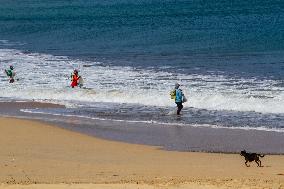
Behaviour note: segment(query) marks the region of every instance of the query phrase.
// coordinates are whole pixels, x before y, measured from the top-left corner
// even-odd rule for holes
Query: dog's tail
[[[265,155],[263,154],[264,155],[258,154],[259,157],[263,158]]]

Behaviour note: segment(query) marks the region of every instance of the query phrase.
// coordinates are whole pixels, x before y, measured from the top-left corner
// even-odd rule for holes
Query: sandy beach
[[[284,156],[280,155],[267,155],[262,160],[264,167],[257,167],[255,163],[251,163],[251,167],[245,167],[243,158],[237,154],[199,153],[167,151],[162,150],[158,147],[154,147],[110,141],[99,139],[34,121],[16,119],[12,118],[0,118],[0,146],[0,157],[1,167],[0,176],[1,188],[98,188],[213,188],[284,188]]]

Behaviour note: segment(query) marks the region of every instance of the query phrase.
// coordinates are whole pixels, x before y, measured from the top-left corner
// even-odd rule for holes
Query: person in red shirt
[[[80,77],[78,74],[78,70],[75,69],[73,73],[72,75],[71,73],[71,87],[73,88],[77,86],[78,86],[79,81]]]

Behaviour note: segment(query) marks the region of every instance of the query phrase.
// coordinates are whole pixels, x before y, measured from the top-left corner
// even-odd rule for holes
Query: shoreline
[[[228,153],[238,153],[242,150],[253,152],[268,154],[284,154],[284,133],[268,131],[249,130],[222,128],[196,127],[167,126],[156,124],[134,123],[120,122],[101,120],[94,120],[72,117],[57,116],[44,114],[34,114],[22,112],[19,109],[50,108],[65,108],[64,106],[55,104],[32,102],[0,102],[0,115],[8,117],[16,117],[24,119],[41,121],[43,123],[51,125],[95,137],[113,141],[118,141],[133,144],[138,144],[152,146],[160,146],[162,149],[170,151],[193,152]]]

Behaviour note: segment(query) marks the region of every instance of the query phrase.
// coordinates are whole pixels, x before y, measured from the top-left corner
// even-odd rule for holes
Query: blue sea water
[[[2,98],[58,102],[67,105],[69,109],[56,112],[65,115],[81,116],[93,118],[154,122],[191,125],[210,125],[215,127],[244,128],[284,131],[284,2],[280,0],[269,0],[265,1],[225,0],[208,1],[202,0],[110,0],[106,1],[76,0],[48,0],[44,1],[30,0],[1,0],[0,7],[0,65],[2,70],[11,64],[15,65],[19,81],[13,85],[7,85],[7,78],[2,74],[0,84]],[[184,116],[177,120],[173,114],[175,105],[169,98],[169,92],[173,87],[175,82],[180,82],[189,102],[185,104]],[[75,91],[68,88],[69,82],[68,77],[73,68],[79,68],[85,80],[87,90],[79,89]]]

